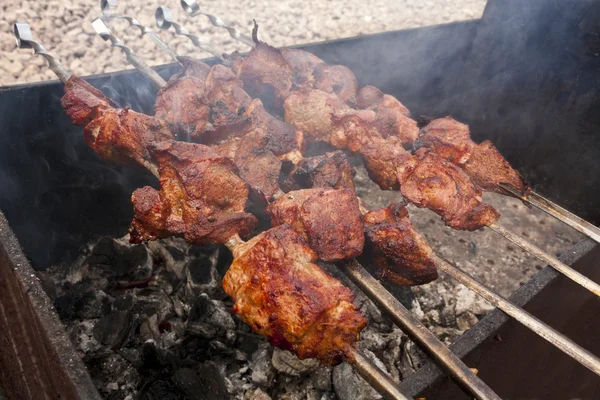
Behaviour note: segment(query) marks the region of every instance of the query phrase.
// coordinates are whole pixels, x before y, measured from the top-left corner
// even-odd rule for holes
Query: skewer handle
[[[552,344],[590,370],[600,376],[600,359],[524,310],[499,295],[495,293],[473,278],[437,255],[435,258],[436,267],[478,294],[505,313],[521,323],[538,335]]]
[[[208,43],[203,41],[196,35],[190,33],[189,31],[179,24],[173,21],[172,17],[172,13],[170,9],[166,7],[158,7],[155,12],[155,16],[156,24],[159,29],[168,30],[172,26],[177,34],[189,38],[194,46],[208,52],[222,61],[224,60],[223,56]]]
[[[385,395],[385,397],[391,400],[410,400],[411,398],[400,391],[400,389],[396,383],[386,374],[363,355],[356,348],[349,348],[347,356],[347,362],[353,365],[358,374],[370,384],[375,389],[381,394]]]
[[[113,35],[100,16],[92,21],[92,25],[96,31],[105,41],[110,40],[113,47],[120,47],[125,54],[127,59],[132,65],[146,76],[153,84],[159,88],[166,86],[166,81],[155,71],[142,60],[127,46],[119,39]]]
[[[13,30],[18,48],[32,48],[35,54],[43,56],[47,61],[51,70],[55,73],[60,80],[65,83],[70,79],[71,75],[61,63],[53,56],[38,42],[33,39],[29,24],[25,23],[15,23],[13,26]]]
[[[198,3],[193,0],[181,0],[181,5],[187,14],[191,16],[203,15],[209,18],[212,25],[218,27],[226,29],[231,37],[253,48],[255,45],[254,41],[248,36],[242,33],[238,30],[228,25],[218,17],[200,9]]]

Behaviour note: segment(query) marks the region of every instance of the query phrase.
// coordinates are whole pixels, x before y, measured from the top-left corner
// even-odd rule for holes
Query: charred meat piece
[[[268,109],[280,109],[292,86],[292,69],[279,50],[263,42],[257,41],[256,45],[245,58],[238,53],[233,53],[231,57],[232,69],[243,83],[245,91],[253,98],[260,98]]]
[[[358,82],[356,77],[350,69],[342,65],[335,65],[331,66],[323,63],[316,66],[313,73],[315,81],[314,85],[316,89],[335,94],[344,102],[348,102],[355,97],[358,89]]]
[[[335,365],[342,361],[347,350],[357,342],[361,331],[366,325],[367,321],[357,310],[353,304],[354,297],[351,291],[314,263],[317,257],[301,236],[289,226],[281,225],[258,235],[234,250],[234,260],[223,280],[223,287],[226,293],[235,300],[234,310],[257,333],[267,338],[271,344],[294,352],[300,359],[315,358],[328,365]]]
[[[273,152],[269,148],[269,138],[267,134],[260,129],[256,129],[242,136],[236,143],[235,155],[233,159],[239,171],[240,176],[249,186],[252,191],[253,198],[260,203],[268,203],[276,194],[280,192],[279,185],[279,177],[281,169],[281,162]]]
[[[510,185],[516,190],[525,195],[531,190],[529,186],[519,173],[519,172],[512,168],[506,159],[502,156],[491,142],[487,140],[475,146],[469,158],[461,167],[471,178],[474,183],[486,191],[495,192],[506,195],[508,193],[499,186],[499,183],[505,183]]]
[[[182,58],[184,68],[169,79],[168,83],[158,92],[155,104],[155,116],[166,121],[174,132],[183,136],[199,136],[207,127],[209,116],[209,106],[206,99],[206,93],[205,82],[209,72],[209,67],[205,64],[189,58]]]
[[[252,100],[243,88],[243,83],[235,74],[231,69],[219,64],[212,67],[206,79],[206,96],[208,104],[213,105],[219,102],[227,107],[232,113],[240,114],[243,112],[243,108],[248,106]]]
[[[369,212],[363,215],[365,227],[365,249],[359,260],[377,277],[401,286],[421,285],[435,280],[438,276],[432,256],[433,251],[425,240],[415,229],[409,220],[407,211],[403,204],[394,203],[384,209]]]
[[[313,188],[289,192],[269,205],[267,212],[271,218],[273,226],[287,224],[291,226],[307,240],[311,248],[315,250],[320,259],[327,262],[337,261],[357,256],[362,253],[364,242],[364,234],[358,200],[353,191],[345,189],[339,190],[320,188]]]
[[[362,147],[359,153],[362,157],[370,179],[377,183],[382,190],[399,190],[400,186],[397,174],[397,168],[404,163],[411,159],[411,154],[405,150],[396,138],[389,138],[386,140],[382,139],[374,140],[369,144]]]
[[[384,137],[396,137],[400,139],[403,144],[411,144],[418,137],[419,131],[416,121],[410,118],[410,114],[407,108],[398,101],[395,97],[385,94],[378,89],[372,86],[364,86],[358,93],[356,97],[356,107],[359,109],[373,110],[377,115],[376,125],[380,133]]]
[[[476,144],[471,140],[470,135],[469,127],[449,117],[446,117],[433,120],[421,130],[417,145],[429,148],[441,157],[450,162],[459,165],[465,163],[469,158]]]
[[[293,83],[294,89],[309,88],[313,88],[315,82],[314,71],[317,65],[325,63],[320,58],[306,51],[298,49],[291,49],[285,48],[280,50],[287,63],[291,66],[292,70]]]
[[[461,167],[481,189],[502,194],[507,194],[498,184],[505,183],[510,185],[516,190],[524,194],[530,190],[527,184],[517,171],[513,169],[497,150],[491,142],[487,141],[477,144],[471,140],[469,126],[456,121],[450,117],[446,117],[432,121],[422,129],[418,141],[418,145],[430,148],[443,158]]]
[[[96,115],[100,114],[104,111],[112,108],[116,108],[116,105],[100,91],[79,77],[72,75],[65,85],[64,90],[64,94],[61,100],[61,104],[66,113],[70,118],[73,124],[83,126],[90,122]]]
[[[346,156],[342,151],[335,151],[319,156],[305,158],[298,162],[283,184],[283,189],[287,191],[309,188],[326,188],[355,190],[354,181],[353,179],[356,173]]]
[[[150,169],[153,173],[157,172],[148,149],[153,142],[171,140],[173,136],[166,123],[154,117],[132,111],[126,108],[122,109],[109,108],[102,112],[85,127],[84,137],[88,145],[102,158],[120,165],[140,165]]]
[[[134,217],[130,230],[130,241],[134,243],[170,236],[180,236],[192,244],[223,243],[234,235],[247,236],[253,229],[257,221],[253,215],[244,213],[248,192],[246,184],[237,175],[232,161],[217,154],[211,148],[199,144],[170,141],[155,144],[149,148],[152,155],[159,165],[161,191],[146,187],[135,191],[132,196]]]
[[[398,167],[398,178],[402,194],[405,198],[419,207],[430,209],[442,217],[446,225],[456,229],[472,231],[496,222],[499,217],[499,213],[489,205],[482,203],[481,189],[474,185],[466,173],[456,166],[445,160],[429,150],[421,148],[409,160]]]

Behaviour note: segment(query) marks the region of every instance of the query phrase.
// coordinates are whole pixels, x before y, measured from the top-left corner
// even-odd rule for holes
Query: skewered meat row
[[[256,47],[251,52],[252,57],[237,60],[237,72],[244,82],[243,69],[257,71],[252,64],[261,56],[269,60],[260,60],[266,68],[254,74],[252,85],[262,81],[268,81],[275,72],[268,70],[268,66],[280,63],[281,58],[291,61],[292,73],[286,79],[298,81],[298,90],[288,94],[284,102],[285,120],[297,126],[309,139],[326,141],[338,148],[359,152],[363,156],[370,175],[383,189],[398,188],[403,180],[414,183],[410,191],[404,189],[403,194],[407,199],[421,207],[428,207],[440,214],[446,223],[454,228],[472,230],[495,222],[499,216],[495,210],[481,202],[481,188],[497,190],[498,182],[515,182],[515,176],[524,185],[519,176],[490,144],[482,145],[470,158],[469,166],[462,165],[464,172],[448,163],[444,162],[443,158],[423,153],[413,156],[413,162],[426,161],[431,170],[421,167],[417,177],[413,176],[414,165],[404,169],[396,181],[394,173],[402,159],[406,159],[396,142],[392,145],[397,148],[393,153],[388,149],[390,137],[411,138],[411,132],[417,132],[416,123],[407,117],[407,109],[392,96],[386,95],[374,87],[368,86],[349,99],[315,89],[315,69],[320,65],[317,58],[299,50],[286,50],[286,55],[258,41],[254,33]],[[452,189],[449,179],[436,179],[437,171],[441,171],[443,176],[465,185]],[[345,102],[349,100],[363,110],[353,110]],[[490,165],[503,166],[499,171],[486,171]],[[441,197],[458,193],[457,199],[445,199]],[[386,155],[383,162],[377,155],[382,152]],[[352,87],[351,80],[346,80],[346,87]],[[375,119],[374,110],[380,111],[380,115]],[[424,191],[433,182],[439,189],[432,187]],[[475,184],[470,184],[469,175],[473,177]],[[413,133],[411,141],[417,137]]]
[[[478,145],[471,140],[469,126],[461,123],[449,117],[433,120],[421,130],[418,140],[417,145],[429,148],[446,160],[461,167],[471,178],[473,182],[484,190],[503,194],[507,193],[499,186],[499,182],[509,184],[520,193],[527,194],[530,190],[527,184],[517,171],[513,169],[510,165],[498,152],[494,145],[487,140]]]
[[[161,191],[148,187],[137,190],[132,197],[134,208],[134,219],[131,230],[131,240],[135,242],[173,235],[178,235],[193,243],[219,242],[228,244],[234,251],[235,260],[223,283],[226,291],[236,302],[235,311],[259,333],[267,337],[271,343],[296,352],[301,357],[315,357],[327,364],[337,364],[358,339],[367,320],[354,308],[352,292],[314,263],[317,257],[307,244],[304,238],[286,224],[270,229],[245,244],[236,238],[236,233],[245,234],[252,230],[256,217],[243,212],[248,193],[245,183],[237,176],[232,162],[205,145],[170,141],[149,141],[141,142],[146,147],[133,152],[146,154],[159,165],[154,168],[160,175]],[[107,119],[117,115],[111,112],[113,104],[98,91],[92,90],[84,81],[73,79],[79,85],[67,85],[63,104],[69,105],[64,109],[83,123],[101,108]],[[107,125],[99,124],[98,136],[106,137],[102,150],[121,145],[121,137],[139,132],[125,125],[112,136],[103,131]],[[78,100],[78,93],[86,94]]]

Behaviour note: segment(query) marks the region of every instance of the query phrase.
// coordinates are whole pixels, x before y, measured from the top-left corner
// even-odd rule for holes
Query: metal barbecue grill
[[[595,47],[600,27],[591,17],[600,15],[600,7],[584,1],[563,14],[558,6],[546,8],[541,4],[510,3],[511,14],[506,16],[499,2],[490,1],[481,21],[381,34],[302,47],[329,62],[349,66],[363,83],[373,84],[402,99],[415,115],[454,115],[474,126],[473,132],[483,132],[538,190],[591,221],[600,222],[600,213],[592,205],[600,190],[600,179],[588,173],[598,169],[600,142],[590,134],[597,128],[598,85],[587,88],[585,100],[577,101],[582,90],[597,72]],[[90,152],[79,135],[66,135],[76,130],[64,116],[57,101],[62,92],[60,82],[11,87],[0,92],[0,105],[33,111],[1,114],[2,171],[9,171],[9,190],[0,195],[0,206],[34,267],[42,269],[65,256],[95,232],[106,234],[121,231],[129,220],[127,199],[133,188],[146,184],[148,180],[124,169],[118,179]],[[403,382],[399,389],[359,356],[355,366],[378,390],[391,398],[422,395],[431,398],[459,398],[455,383],[476,398],[499,398],[488,385],[503,397],[520,397],[518,392],[508,392],[494,377],[507,373],[500,365],[491,366],[497,360],[509,363],[507,354],[499,355],[497,335],[514,335],[510,352],[525,351],[514,343],[530,335],[522,325],[507,322],[507,315],[496,309],[451,346],[454,356],[389,293],[354,261],[342,264],[342,271],[394,320],[439,366],[427,365]],[[506,301],[440,258],[437,267],[455,278],[586,367],[576,366],[575,360],[558,356],[560,367],[590,383],[573,389],[573,397],[593,398],[600,391],[598,343],[587,339],[600,329],[590,310],[599,310],[598,298],[549,268],[541,272]],[[146,80],[137,73],[120,73],[91,78],[90,83],[99,88],[111,81],[125,101],[149,113],[157,89],[179,66],[174,65],[158,67],[159,77],[131,52],[105,25],[112,18],[126,18],[165,50],[173,53],[154,33],[131,17],[110,13],[107,7],[104,20],[94,20],[94,26],[104,39],[123,49],[129,61],[150,79]],[[44,382],[49,389],[69,397],[92,393],[91,382],[77,361],[65,362],[65,357],[73,358],[69,344],[54,342],[50,339],[27,347],[44,346],[49,362],[61,366],[56,374],[38,374],[35,361],[31,363],[32,375],[25,379],[27,387],[36,388],[32,380]],[[26,277],[29,268],[10,238],[4,242],[3,265],[11,265],[20,273],[13,276],[17,284],[8,283],[6,304],[18,304],[15,293],[19,284],[33,289],[29,295],[33,313],[15,324],[33,324],[47,335],[60,329],[54,319],[39,315],[45,298],[36,282]],[[599,273],[592,268],[599,255],[593,241],[585,239],[559,261],[544,254],[536,255],[598,295]],[[535,309],[542,320],[558,306],[549,291],[561,292],[561,285],[572,290],[570,303],[580,305],[580,310],[564,308],[564,313],[579,313],[591,316],[580,321],[569,320],[568,339],[518,307],[543,299],[549,310]],[[554,214],[597,241],[599,230],[547,202],[543,197],[532,197],[531,204]],[[523,28],[529,20],[563,18],[572,33]],[[157,9],[157,24],[164,29],[174,26],[178,34],[190,34],[173,20],[166,8]],[[55,182],[77,178],[80,183],[67,193],[39,186],[46,178]],[[192,1],[181,2],[190,15],[206,15],[215,26],[226,25],[220,19],[202,11]],[[49,55],[35,45],[24,24],[15,30],[23,44],[33,44],[37,53]],[[0,346],[0,359],[14,360],[3,354],[20,353],[14,340]],[[529,245],[499,225],[492,228],[522,246]],[[577,62],[567,66],[552,63],[568,54],[572,56],[577,49]],[[580,267],[589,280],[564,267],[582,258]],[[231,36],[250,46],[247,36],[230,28]],[[539,35],[547,35],[542,54],[535,54]],[[543,74],[532,73],[527,64],[547,67]],[[195,45],[214,54],[210,47],[191,36]],[[536,371],[531,381],[551,385]],[[26,331],[8,329],[9,336],[28,335]],[[3,306],[4,326],[10,327],[8,310]],[[479,379],[466,365],[487,373]],[[107,221],[102,210],[114,210],[114,217]],[[566,385],[555,382],[558,391],[545,393],[564,393]],[[524,61],[506,67],[506,59]],[[568,80],[574,70],[578,74],[578,82]],[[537,338],[536,349],[549,349]],[[441,378],[440,369],[456,383]],[[393,42],[395,54],[384,51]],[[9,230],[4,221],[0,226],[2,233]],[[36,200],[23,203],[18,196]],[[519,87],[538,89],[524,93]],[[32,113],[45,119],[29,118]],[[38,245],[49,238],[48,246]],[[455,357],[466,357],[464,364]],[[510,72],[495,75],[496,70]]]

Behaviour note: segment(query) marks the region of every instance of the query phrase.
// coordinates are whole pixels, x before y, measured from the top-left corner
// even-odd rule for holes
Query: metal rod
[[[181,0],[181,6],[189,16],[193,16],[202,15],[208,17],[212,25],[218,27],[226,29],[231,37],[251,47],[256,46],[252,38],[242,33],[238,30],[228,25],[218,17],[200,9],[196,1],[192,0]]]
[[[113,35],[100,16],[92,21],[92,25],[96,31],[105,41],[110,39],[112,46],[121,48],[121,49],[125,54],[128,60],[135,68],[146,76],[156,87],[161,88],[166,85],[166,81],[155,71],[143,61],[128,47],[119,39]]]
[[[47,61],[51,70],[55,73],[60,80],[65,83],[70,79],[71,75],[61,63],[53,56],[38,42],[34,40],[28,23],[15,23],[13,26],[13,30],[18,48],[31,48],[34,50],[34,54],[43,56]]]
[[[346,361],[353,366],[357,373],[382,395],[391,400],[410,400],[410,397],[402,393],[397,384],[386,374],[357,350],[354,348],[350,348],[347,352],[347,357]]]
[[[500,400],[498,396],[455,355],[441,342],[416,318],[370,274],[354,259],[338,264],[340,268],[367,296],[390,316],[396,325],[402,329],[412,340],[425,350],[435,363],[446,372],[466,391],[478,399],[489,399]]]
[[[521,323],[538,335],[598,375],[600,375],[600,359],[530,314],[499,295],[495,293],[470,276],[437,255],[434,255],[436,267],[478,294],[487,300],[493,305]]]
[[[558,259],[545,252],[516,234],[497,224],[493,224],[488,226],[493,231],[501,235],[513,243],[526,251],[540,260],[546,263],[556,270],[570,279],[593,293],[597,296],[600,296],[600,285],[578,272]]]
[[[600,244],[600,228],[581,218],[551,201],[536,193],[532,192],[525,196],[522,195],[516,191],[510,186],[502,183],[499,185],[505,190],[529,205],[531,205],[543,211],[549,215],[557,219],[589,237]]]
[[[117,5],[116,0],[109,1],[105,0],[101,0],[101,7],[104,20],[115,19],[119,19],[127,21],[130,26],[137,27],[140,31],[142,36],[146,36],[153,40],[157,45],[171,57],[174,61],[178,62],[178,55],[158,36],[154,30],[141,24],[137,19],[126,15],[114,13],[111,9]]]
[[[191,33],[181,25],[173,21],[171,9],[165,7],[158,7],[155,12],[155,16],[156,24],[159,29],[167,30],[172,26],[177,34],[186,37],[191,40],[194,46],[208,52],[222,61],[224,60],[223,56],[208,43],[201,40],[198,36]]]

